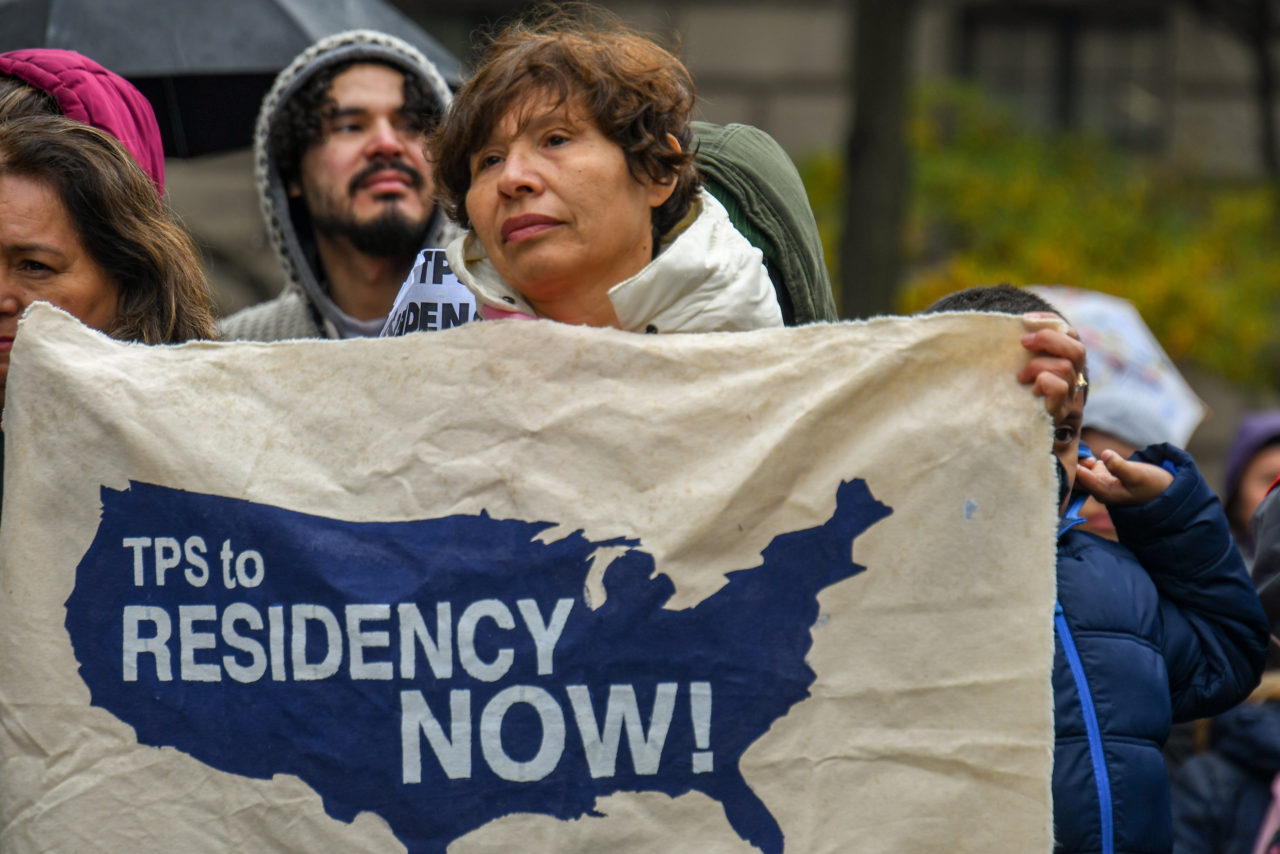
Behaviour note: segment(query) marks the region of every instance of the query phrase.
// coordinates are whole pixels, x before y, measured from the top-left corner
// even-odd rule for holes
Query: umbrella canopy
[[[166,154],[182,157],[249,146],[258,107],[276,74],[303,50],[322,37],[348,29],[367,28],[386,32],[410,42],[435,64],[449,85],[458,85],[462,66],[440,43],[384,0],[147,0],[0,0],[0,52],[33,46],[77,50],[129,80],[149,98],[158,117]]]

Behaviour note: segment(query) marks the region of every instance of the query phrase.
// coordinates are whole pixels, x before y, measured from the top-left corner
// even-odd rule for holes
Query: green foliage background
[[[920,91],[908,134],[914,155],[909,221],[903,244],[909,272],[900,293],[898,311],[914,312],[950,291],[981,284],[1065,284],[1117,294],[1133,301],[1174,361],[1194,361],[1232,381],[1250,385],[1277,384],[1280,376],[1280,201],[1274,186],[1213,182],[1186,175],[1158,162],[1121,153],[1099,138],[1076,134],[1049,136],[1032,132],[973,88],[952,84]],[[834,273],[838,273],[841,165],[836,155],[820,155],[800,164]]]

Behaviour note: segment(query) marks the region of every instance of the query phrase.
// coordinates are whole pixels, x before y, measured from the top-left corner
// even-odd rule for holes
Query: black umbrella
[[[367,28],[390,33],[414,45],[436,65],[448,83],[457,86],[461,71],[459,61],[420,27],[382,0],[67,0],[0,0],[0,51],[36,47],[62,48],[78,51],[131,81],[151,102],[158,118],[166,155],[186,157],[250,145],[256,113],[276,74],[305,48],[322,37],[348,29]]]

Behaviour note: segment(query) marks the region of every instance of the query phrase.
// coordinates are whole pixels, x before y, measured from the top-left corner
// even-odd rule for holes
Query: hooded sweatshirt
[[[451,101],[451,93],[439,70],[414,47],[396,37],[369,30],[353,30],[324,38],[302,53],[279,75],[265,97],[257,119],[254,144],[255,175],[261,210],[272,246],[280,262],[286,281],[279,297],[243,310],[222,321],[223,338],[266,341],[302,338],[338,338],[379,335],[386,318],[362,321],[347,315],[331,300],[308,215],[299,204],[290,205],[288,190],[268,146],[268,135],[280,109],[313,75],[334,64],[355,61],[377,61],[423,80],[426,89],[435,95],[442,116]],[[424,247],[444,247],[458,231],[438,209],[433,215]]]
[[[109,133],[122,143],[151,179],[161,197],[164,191],[164,158],[160,131],[150,102],[128,81],[79,53],[59,49],[33,48],[0,53],[0,75],[17,78],[53,97],[64,115]]]
[[[1253,520],[1246,526],[1236,520],[1240,508],[1242,480],[1254,458],[1264,450],[1280,442],[1280,409],[1247,414],[1241,421],[1226,458],[1224,488],[1221,494],[1223,505],[1232,521],[1232,531],[1241,552],[1251,567],[1253,576],[1259,587],[1274,575],[1277,569],[1276,558],[1279,553],[1277,547],[1274,510],[1270,511],[1269,524],[1260,525],[1259,519],[1265,500],[1248,511]],[[1264,552],[1269,552],[1261,561],[1261,566],[1255,565],[1255,558]],[[1264,536],[1263,527],[1271,529]],[[1254,477],[1266,473],[1259,471]]]

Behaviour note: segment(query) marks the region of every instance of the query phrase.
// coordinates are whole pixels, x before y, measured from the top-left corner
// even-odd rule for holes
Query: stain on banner
[[[494,519],[485,514],[395,523],[348,523],[253,503],[136,483],[124,492],[103,488],[103,519],[68,600],[66,625],[93,702],[135,727],[140,744],[174,747],[220,770],[252,777],[295,774],[319,792],[330,815],[349,822],[365,809],[381,815],[410,852],[444,852],[449,842],[496,818],[520,811],[569,819],[591,814],[595,798],[617,791],[655,790],[674,796],[696,789],[721,802],[735,832],[767,854],[781,854],[784,840],[778,823],[737,770],[741,754],[808,693],[815,674],[805,662],[822,589],[864,570],[851,557],[854,538],[891,512],[859,480],[840,485],[834,515],[821,527],[780,535],[764,550],[762,567],[731,575],[726,587],[689,610],[663,610],[674,589],[637,540],[588,541],[578,532],[548,543],[537,539],[552,523]],[[602,549],[617,554],[604,575],[605,602],[588,602],[585,577]]]
[[[398,294],[381,333],[382,337],[403,335],[411,332],[441,330],[464,324],[476,318],[474,295],[457,278],[449,266],[444,249],[423,249]]]

